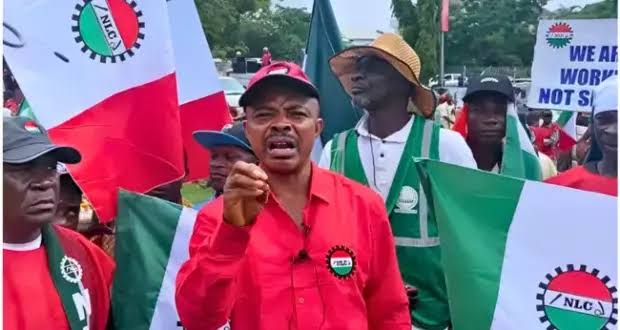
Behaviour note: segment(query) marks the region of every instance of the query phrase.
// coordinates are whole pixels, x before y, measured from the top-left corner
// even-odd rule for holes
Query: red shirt
[[[408,301],[398,268],[393,238],[384,204],[380,197],[370,189],[334,173],[313,166],[308,203],[303,211],[304,230],[299,229],[272,194],[252,227],[235,227],[222,221],[223,199],[219,198],[201,209],[190,245],[190,259],[182,266],[177,278],[176,304],[183,326],[188,329],[217,329],[229,320],[233,329],[331,329],[352,330],[411,329]]]
[[[18,110],[18,106],[17,102],[13,99],[12,98],[7,100],[4,103],[4,107],[10,109],[13,115],[15,115],[16,114]]]
[[[44,245],[27,251],[16,251],[3,248],[3,330],[27,330],[52,329],[57,330],[70,329],[68,321],[59,295],[54,285],[49,270],[47,254]],[[99,280],[97,286],[88,289],[91,301],[97,299],[104,302],[108,309],[99,311],[91,310],[90,330],[105,330],[109,314],[110,296],[110,289],[114,267],[113,261],[100,249],[79,234],[67,229],[60,229],[58,232],[78,240],[89,251],[89,255],[99,267],[96,272]]]
[[[583,166],[578,166],[551,178],[547,179],[545,182],[562,186],[571,187],[577,189],[588,191],[601,193],[613,196],[617,196],[618,184],[617,178],[608,177],[592,173]]]
[[[268,53],[263,53],[261,61],[262,62],[262,66],[264,67],[270,64],[271,64],[272,57],[270,52],[266,52]]]
[[[536,146],[539,152],[541,152],[548,156],[552,159],[557,159],[557,154],[558,144],[560,136],[560,132],[561,128],[556,123],[552,123],[547,127],[531,127],[532,132],[534,133]],[[545,145],[545,140],[550,140],[554,143],[550,145]]]

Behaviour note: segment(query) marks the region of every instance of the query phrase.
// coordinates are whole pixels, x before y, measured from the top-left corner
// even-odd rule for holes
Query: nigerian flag
[[[24,99],[21,104],[18,110],[17,115],[19,116],[28,118],[34,121],[37,121],[36,117],[33,111],[28,102]]]
[[[506,132],[503,152],[503,156],[500,173],[520,178],[524,178],[532,180],[542,180],[542,173],[540,163],[537,154],[531,141],[525,129],[521,124],[518,117],[514,103],[510,103],[507,110],[506,125]]]
[[[562,111],[558,118],[556,122],[561,129],[559,133],[559,137],[558,146],[560,150],[567,150],[571,148],[577,142],[576,121],[578,114],[577,112],[569,111]]]
[[[189,258],[189,242],[197,214],[195,210],[149,196],[120,191],[116,224],[116,243],[115,247],[116,269],[112,292],[112,309],[115,329],[130,329],[134,330],[147,329],[180,329],[178,316],[175,304],[175,286],[177,273],[182,264]]]
[[[610,196],[484,172],[429,160],[420,160],[417,164],[426,194],[433,205],[441,239],[441,251],[454,330],[509,329],[555,329],[564,330],[615,329],[617,317],[617,198]]]
[[[324,143],[332,139],[335,134],[352,128],[361,117],[361,113],[356,111],[351,104],[350,98],[345,92],[337,78],[331,71],[328,61],[335,54],[343,50],[342,39],[336,19],[329,0],[314,0],[309,32],[306,47],[303,69],[318,90],[321,97],[321,116],[324,121],[324,127],[320,138],[315,141],[312,158],[318,163]]]

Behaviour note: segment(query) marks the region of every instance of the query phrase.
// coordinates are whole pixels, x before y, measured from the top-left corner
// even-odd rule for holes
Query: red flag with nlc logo
[[[205,37],[197,11],[193,0],[172,0],[167,2],[169,13],[176,68],[184,150],[187,157],[187,166],[188,172],[186,180],[191,181],[208,177],[209,173],[209,152],[193,139],[192,132],[199,130],[219,130],[226,124],[232,122],[225,96],[220,83],[212,55]]]
[[[12,32],[5,36],[4,54],[8,64],[41,124],[48,128],[54,143],[73,145],[84,156],[79,164],[67,166],[71,174],[92,204],[100,219],[105,222],[115,217],[118,188],[139,192],[146,192],[162,184],[180,179],[183,175],[183,149],[173,50],[166,2],[138,0],[65,0],[61,1],[43,0],[36,1],[8,0],[4,3],[4,23],[10,25]]]

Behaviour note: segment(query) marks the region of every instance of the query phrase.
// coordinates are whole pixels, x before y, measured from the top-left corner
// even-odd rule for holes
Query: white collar
[[[29,251],[38,249],[41,245],[42,241],[42,237],[40,233],[33,241],[24,243],[7,243],[3,242],[3,250],[20,251]]]
[[[364,111],[364,114],[358,122],[355,127],[355,129],[360,136],[364,136],[372,139],[376,139],[388,142],[405,143],[407,140],[414,121],[415,116],[416,115],[412,114],[410,120],[399,130],[390,135],[383,139],[381,139],[373,135],[368,132],[367,125],[368,113]]]
[[[496,163],[494,167],[492,168],[490,172],[492,173],[499,174],[500,172],[499,163]]]

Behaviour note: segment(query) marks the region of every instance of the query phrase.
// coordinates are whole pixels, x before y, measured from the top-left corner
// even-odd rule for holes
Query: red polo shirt
[[[183,326],[188,329],[217,329],[229,321],[233,329],[349,329],[354,330],[411,329],[407,298],[398,268],[393,239],[383,200],[368,188],[334,173],[318,168],[313,164],[308,201],[303,212],[304,230],[299,229],[278,201],[276,196],[272,195],[252,226],[238,228],[222,221],[223,199],[219,198],[202,209],[190,245],[190,259],[182,267],[177,277],[176,304]]]
[[[553,123],[546,127],[529,127],[534,134],[535,138],[535,143],[538,149],[538,151],[544,153],[552,159],[557,159],[557,155],[559,139],[560,130],[561,130],[560,126],[555,123]],[[552,139],[554,134],[558,135],[558,140],[555,144],[551,145],[545,145],[544,140],[547,139]]]

